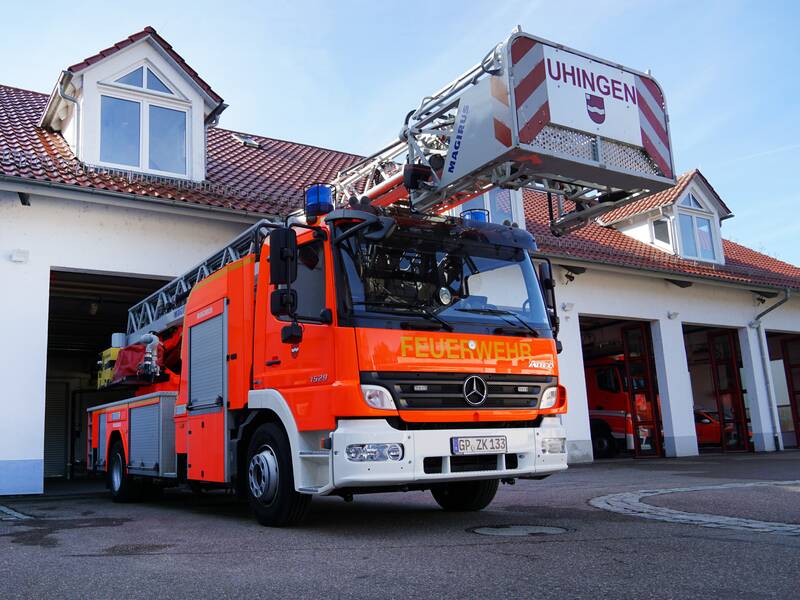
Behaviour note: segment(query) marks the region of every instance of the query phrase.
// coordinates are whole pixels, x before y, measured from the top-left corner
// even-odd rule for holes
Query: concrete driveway
[[[161,501],[127,505],[112,504],[102,493],[0,499],[0,596],[9,598],[72,597],[364,597],[592,597],[652,597],[797,598],[800,575],[800,451],[774,455],[705,456],[700,458],[645,461],[622,460],[577,467],[541,482],[527,481],[503,487],[493,505],[481,513],[449,514],[440,510],[427,492],[358,496],[352,504],[335,498],[315,499],[309,519],[300,529],[261,528],[232,497],[219,493],[194,496],[189,492],[171,491]]]

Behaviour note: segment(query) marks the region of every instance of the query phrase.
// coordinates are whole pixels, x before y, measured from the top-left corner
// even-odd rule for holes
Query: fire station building
[[[108,347],[112,333],[125,330],[128,307],[200,261],[256,219],[284,214],[301,205],[305,184],[329,180],[359,156],[220,128],[225,101],[150,27],[56,74],[50,94],[0,85],[0,307],[2,398],[0,402],[0,494],[42,493],[46,478],[79,478],[85,471],[85,409],[117,398],[95,390],[98,353]],[[484,207],[495,222],[511,221],[531,231],[555,267],[560,323],[560,369],[570,397],[566,423],[570,462],[586,462],[602,456],[691,456],[703,452],[762,452],[798,446],[800,430],[800,269],[723,238],[723,226],[734,214],[697,169],[681,176],[673,188],[631,204],[572,234],[558,238],[550,234],[544,199],[536,194],[496,190],[460,209]]]

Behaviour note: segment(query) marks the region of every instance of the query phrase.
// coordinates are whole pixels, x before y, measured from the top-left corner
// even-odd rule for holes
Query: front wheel
[[[306,515],[311,499],[311,495],[301,494],[295,491],[290,445],[285,433],[279,426],[273,423],[268,423],[260,426],[254,433],[248,446],[247,489],[248,501],[259,523],[266,526],[278,527],[298,524]]]
[[[487,507],[495,497],[499,486],[499,479],[446,483],[437,485],[431,489],[432,494],[437,503],[446,511],[478,511]]]

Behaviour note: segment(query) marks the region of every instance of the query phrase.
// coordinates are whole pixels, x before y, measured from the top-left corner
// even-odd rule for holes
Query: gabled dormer
[[[721,234],[721,221],[734,216],[704,176],[697,169],[681,176],[672,188],[618,209],[604,216],[601,224],[613,227],[621,232],[662,251],[692,260],[725,264]]]
[[[205,177],[206,159],[205,128],[215,121],[226,106],[221,99],[152,28],[148,28],[62,72],[43,114],[41,126],[61,133],[79,160],[87,165],[164,177],[202,181]]]

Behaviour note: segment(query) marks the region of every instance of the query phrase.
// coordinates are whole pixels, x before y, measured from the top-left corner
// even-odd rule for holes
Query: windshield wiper
[[[436,322],[441,325],[444,329],[450,332],[454,330],[453,326],[442,318],[437,316],[422,305],[416,305],[400,301],[388,302],[382,301],[357,301],[352,304],[376,308],[382,308],[386,309],[399,308],[405,309],[416,315],[424,317],[431,321]],[[381,311],[388,314],[397,314],[392,310]]]
[[[455,311],[479,314],[484,314],[496,316],[500,318],[513,327],[515,326],[514,322],[503,317],[507,316],[512,316],[526,329],[535,337],[539,337],[539,333],[524,320],[515,313],[507,310],[486,308],[456,308]]]

